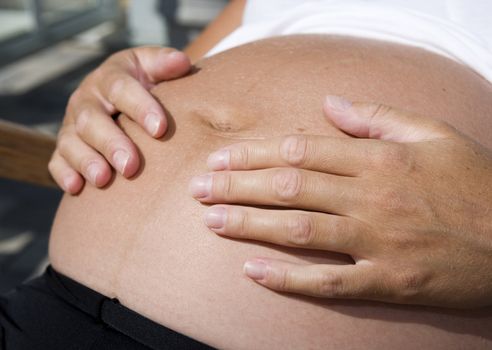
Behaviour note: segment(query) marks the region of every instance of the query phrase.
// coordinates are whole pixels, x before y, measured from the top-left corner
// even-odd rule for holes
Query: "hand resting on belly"
[[[165,105],[170,116],[168,133],[162,140],[153,140],[124,115],[120,122],[124,130],[136,143],[144,160],[143,170],[131,181],[117,176],[109,187],[103,190],[86,187],[78,197],[64,196],[53,229],[50,244],[50,258],[54,267],[62,273],[104,294],[117,297],[124,305],[166,326],[221,348],[349,348],[374,347],[391,349],[420,347],[450,349],[460,344],[471,349],[491,345],[492,312],[486,309],[459,313],[419,307],[391,306],[379,303],[343,302],[297,297],[275,293],[253,283],[242,275],[242,265],[249,257],[259,255],[302,263],[314,262],[351,263],[346,256],[314,251],[286,249],[255,242],[240,242],[221,238],[209,232],[201,220],[206,208],[189,197],[187,186],[191,177],[207,171],[206,158],[212,151],[244,139],[256,139],[296,133],[349,137],[324,121],[321,105],[326,94],[340,94],[354,100],[373,100],[445,120],[475,139],[485,140],[490,131],[485,128],[485,115],[491,115],[490,86],[469,70],[454,62],[418,49],[365,40],[318,36],[298,36],[270,39],[234,49],[201,62],[194,73],[185,78],[160,84],[153,92]]]

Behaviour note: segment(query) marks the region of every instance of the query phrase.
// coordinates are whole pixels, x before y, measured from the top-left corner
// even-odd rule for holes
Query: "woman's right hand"
[[[49,164],[50,173],[61,188],[68,193],[75,194],[81,190],[85,180],[97,187],[104,187],[111,178],[113,167],[126,178],[133,176],[139,168],[140,162],[135,145],[115,123],[112,116],[122,111],[139,124],[153,137],[158,138],[163,136],[167,128],[167,122],[164,110],[157,100],[148,91],[159,82],[181,77],[188,73],[191,67],[190,59],[183,53],[169,48],[143,47],[124,50],[113,55],[94,71],[88,75],[70,98],[58,137],[57,146]]]

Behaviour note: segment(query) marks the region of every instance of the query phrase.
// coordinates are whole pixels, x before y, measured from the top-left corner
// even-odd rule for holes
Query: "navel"
[[[193,115],[198,119],[200,123],[214,131],[227,134],[232,133],[239,133],[243,131],[250,130],[256,125],[256,119],[246,116],[245,113],[238,108],[227,106],[212,106],[206,109],[198,109],[193,111]]]

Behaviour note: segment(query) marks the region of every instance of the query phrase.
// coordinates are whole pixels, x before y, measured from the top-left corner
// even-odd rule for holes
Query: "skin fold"
[[[242,274],[243,263],[252,256],[266,256],[298,263],[320,263],[351,264],[351,259],[343,254],[287,248],[251,241],[239,241],[219,237],[206,229],[202,218],[208,206],[197,202],[188,194],[188,182],[194,176],[208,172],[206,159],[211,152],[233,143],[292,134],[314,134],[345,138],[350,137],[325,121],[321,107],[326,94],[341,95],[356,101],[375,101],[446,121],[470,137],[490,147],[491,124],[486,117],[492,115],[491,86],[470,70],[452,61],[418,49],[374,41],[325,36],[297,36],[269,39],[239,47],[200,62],[192,73],[185,78],[160,84],[152,92],[164,104],[168,117],[168,131],[162,139],[152,139],[128,117],[122,116],[119,122],[124,131],[135,143],[141,155],[142,170],[130,180],[117,175],[110,186],[102,190],[88,186],[76,197],[64,196],[53,227],[50,245],[50,261],[58,271],[110,297],[117,297],[121,303],[161,324],[220,348],[379,348],[484,349],[491,346],[492,313],[489,307],[470,311],[457,311],[369,302],[320,299],[276,293],[254,283]]]

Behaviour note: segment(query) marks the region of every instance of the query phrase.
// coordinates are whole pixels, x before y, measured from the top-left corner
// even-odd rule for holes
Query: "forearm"
[[[232,0],[225,8],[217,18],[209,24],[205,30],[190,44],[183,51],[188,54],[192,62],[195,62],[201,58],[221,40],[233,31],[241,24],[245,6],[246,4],[246,0]]]

